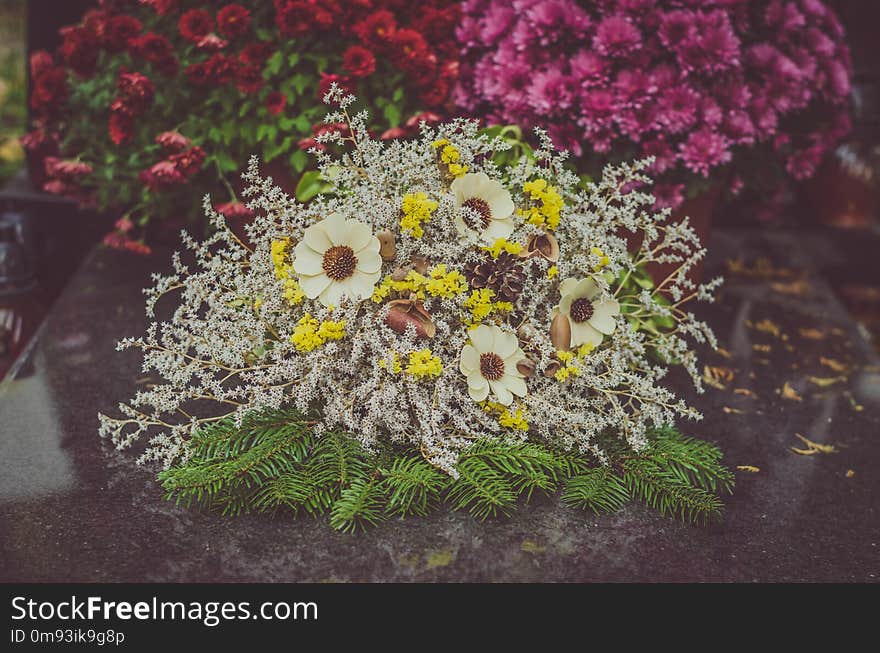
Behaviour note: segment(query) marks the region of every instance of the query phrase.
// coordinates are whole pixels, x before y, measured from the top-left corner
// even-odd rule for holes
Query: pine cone
[[[476,263],[469,263],[465,268],[465,275],[471,287],[479,289],[487,288],[493,290],[499,300],[515,303],[524,289],[525,273],[522,267],[520,259],[506,252],[502,252],[498,257],[493,259],[487,251],[484,260]]]

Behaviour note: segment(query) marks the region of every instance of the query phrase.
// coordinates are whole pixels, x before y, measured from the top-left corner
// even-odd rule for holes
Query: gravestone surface
[[[661,517],[637,503],[615,514],[599,516],[563,507],[557,497],[538,497],[508,518],[480,523],[465,513],[443,511],[427,517],[388,521],[355,536],[334,532],[325,521],[280,514],[226,518],[176,506],[163,500],[153,470],[135,467],[131,453],[118,453],[97,437],[97,411],[109,412],[146,380],[137,351],[115,352],[117,338],[142,334],[145,323],[141,288],[148,285],[150,271],[169,269],[168,251],[144,259],[104,249],[94,249],[51,311],[36,340],[0,388],[0,581],[877,581],[880,568],[880,361],[819,272],[820,266],[846,263],[846,254],[820,235],[765,231],[716,231],[706,272],[727,277],[716,304],[693,309],[714,327],[725,353],[705,352],[702,359],[717,386],[696,397],[679,374],[669,380],[706,415],[704,421],[681,425],[684,432],[717,442],[736,471],[737,485],[722,521],[704,528]],[[790,448],[809,450],[795,434],[835,449],[833,453],[798,454]]]

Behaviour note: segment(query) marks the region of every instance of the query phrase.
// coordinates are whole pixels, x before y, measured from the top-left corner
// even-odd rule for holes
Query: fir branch
[[[449,477],[429,464],[420,456],[409,456],[405,455],[394,459],[389,468],[381,470],[388,498],[387,513],[403,517],[413,515],[425,515],[439,506],[442,500],[441,494],[450,484]]]
[[[562,500],[566,505],[590,510],[596,514],[615,512],[624,506],[631,498],[624,481],[607,466],[602,466],[590,470],[585,473],[569,478],[562,494]]]
[[[705,524],[709,521],[720,517],[724,506],[716,495],[681,479],[677,472],[667,467],[662,467],[650,458],[631,459],[625,465],[623,479],[630,494],[640,499],[664,516],[677,516],[683,521],[699,524]]]
[[[368,525],[374,526],[385,517],[387,501],[382,483],[375,479],[356,478],[346,488],[342,490],[339,497],[333,504],[330,515],[330,527],[346,532],[351,532],[360,528],[365,530]]]
[[[672,427],[651,432],[649,449],[637,456],[610,438],[606,451],[611,463],[602,467],[591,455],[556,452],[536,443],[480,439],[458,458],[456,481],[430,465],[416,450],[386,448],[375,453],[365,451],[357,440],[338,430],[316,437],[300,412],[281,410],[247,416],[238,427],[232,420],[223,420],[202,429],[192,437],[191,456],[187,463],[158,474],[167,498],[187,507],[196,503],[229,515],[249,511],[290,510],[295,516],[301,510],[315,516],[329,511],[332,527],[348,532],[373,525],[390,516],[424,515],[446,503],[454,510],[466,509],[479,520],[511,513],[520,497],[529,500],[536,490],[552,495],[563,485],[561,500],[566,505],[599,513],[615,511],[635,497],[661,513],[695,523],[705,523],[720,516],[723,506],[716,493],[732,491],[733,474],[721,464],[721,450],[709,443],[686,437]]]

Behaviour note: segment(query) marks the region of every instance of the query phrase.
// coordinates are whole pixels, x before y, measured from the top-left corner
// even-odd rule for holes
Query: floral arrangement
[[[825,155],[850,129],[848,110],[851,64],[842,26],[832,11],[820,0],[614,0],[582,3],[577,0],[464,0],[458,36],[462,47],[462,68],[455,100],[466,110],[500,124],[512,123],[527,127],[545,124],[554,140],[584,158],[582,165],[595,172],[608,161],[655,157],[649,171],[659,182],[654,191],[659,207],[678,207],[686,197],[705,188],[704,179],[720,181],[736,195],[745,185],[773,192],[769,179],[809,179]]]
[[[121,213],[116,232],[108,238],[108,245],[143,251],[143,229],[150,220],[176,220],[176,225],[201,213],[189,198],[210,192],[219,198],[217,208],[232,220],[250,216],[227,177],[238,172],[237,164],[256,148],[264,162],[274,162],[292,178],[306,168],[307,151],[325,129],[320,99],[333,82],[372,99],[373,128],[392,137],[415,131],[421,119],[431,120],[446,103],[457,71],[457,49],[450,37],[458,18],[458,3],[442,0],[414,4],[391,0],[279,0],[257,3],[213,3],[200,0],[103,0],[76,25],[64,28],[57,53],[36,52],[31,60],[33,130],[22,139],[32,164],[32,173],[46,190]]]
[[[318,139],[343,154],[312,148],[329,191],[301,204],[261,175],[254,157],[245,175],[247,206],[256,214],[242,241],[206,198],[204,208],[217,230],[203,242],[183,234],[188,255],[174,254],[172,275],[156,275],[146,303],[150,317],[177,296],[171,319],[151,323],[144,337],[123,339],[119,346],[143,351],[143,369],[162,378],[119,407],[121,417],[101,416],[101,432],[119,448],[131,447],[145,432],[152,435],[139,460],[160,462],[166,469],[160,477],[170,496],[187,501],[211,500],[225,509],[303,507],[311,511],[331,507],[338,527],[376,519],[384,497],[391,512],[422,511],[444,487],[456,506],[469,506],[482,517],[500,510],[519,492],[554,488],[559,476],[572,476],[568,499],[594,509],[615,507],[636,494],[669,512],[705,517],[721,508],[712,492],[731,481],[714,446],[678,436],[667,428],[679,417],[698,419],[700,415],[661,384],[670,364],[683,365],[700,389],[695,353],[688,342],[716,344],[711,330],[684,307],[692,299],[710,300],[720,279],[696,287],[686,273],[704,253],[687,222],[669,223],[669,209],[652,214],[653,196],[631,189],[634,182],[648,184],[647,162],[607,167],[601,180],[583,187],[542,131],[536,156],[498,167],[493,156],[510,143],[481,133],[476,122],[460,119],[434,127],[423,123],[418,140],[372,140],[366,112],[352,114],[353,97],[334,84],[324,100],[339,106],[324,119],[332,127]],[[649,263],[666,263],[672,271],[654,284],[644,270]],[[382,451],[401,454],[390,464]]]

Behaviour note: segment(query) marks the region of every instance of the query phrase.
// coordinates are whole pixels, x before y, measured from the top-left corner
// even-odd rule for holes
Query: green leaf
[[[269,76],[274,76],[278,74],[284,61],[284,54],[280,51],[276,51],[266,62],[265,73],[269,73]]]
[[[301,173],[305,168],[308,163],[308,155],[302,150],[298,149],[290,155],[289,161],[296,173]]]

